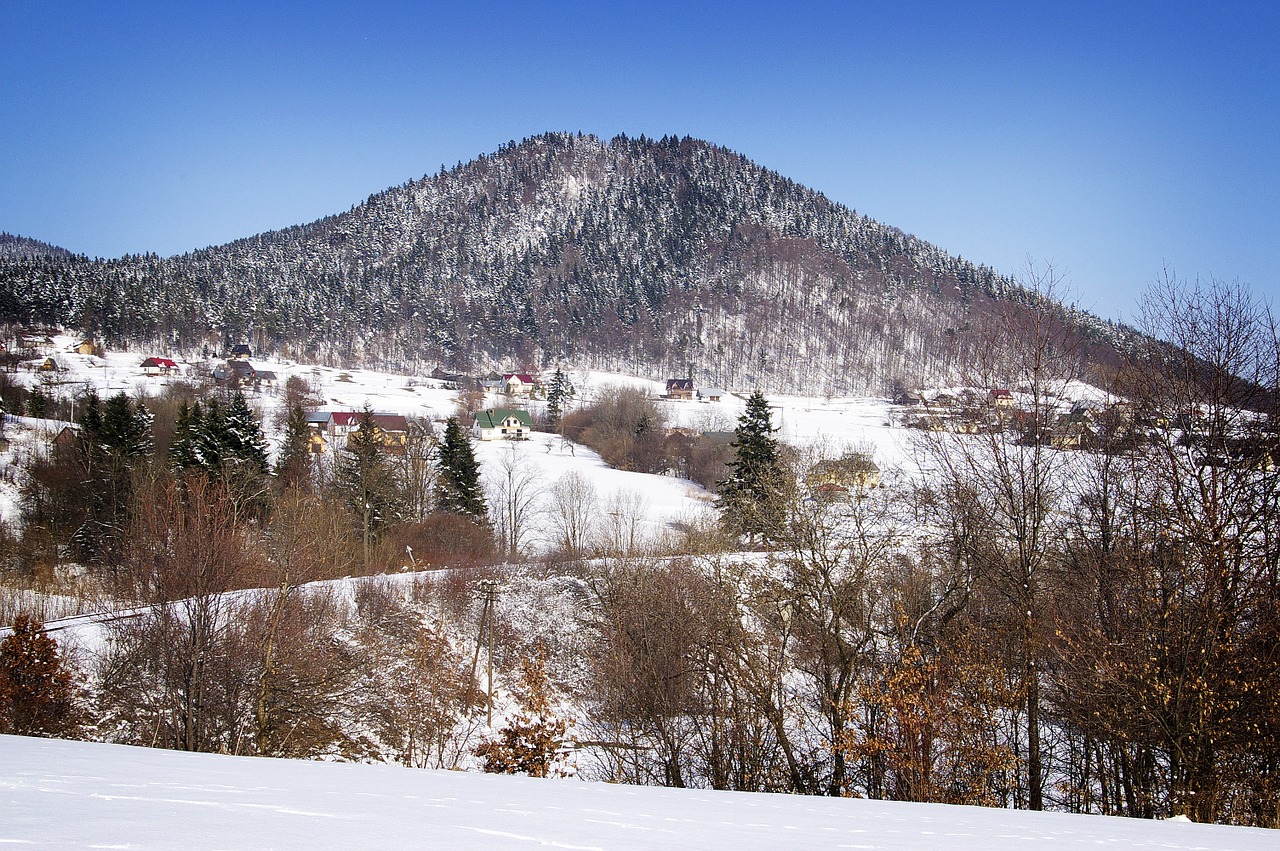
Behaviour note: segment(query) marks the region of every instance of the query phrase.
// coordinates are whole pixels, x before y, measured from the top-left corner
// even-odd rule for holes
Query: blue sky
[[[1280,2],[863,3],[650,2],[434,3],[79,3],[0,0],[0,228],[95,256],[151,251],[168,255],[341,212],[375,192],[547,130],[695,136],[733,149],[850,207],[1001,271],[1018,272],[1029,260],[1054,263],[1080,304],[1107,316],[1129,318],[1143,287],[1170,266],[1179,276],[1241,280],[1271,299],[1280,288]]]

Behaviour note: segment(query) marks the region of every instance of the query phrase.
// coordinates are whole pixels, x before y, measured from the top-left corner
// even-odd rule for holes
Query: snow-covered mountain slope
[[[1276,832],[1256,829],[967,807],[778,795],[650,788],[375,766],[205,755],[101,744],[0,736],[0,844],[17,848],[248,849],[454,848],[675,849],[734,849],[835,848],[988,851],[1041,847],[1064,851],[1100,848],[1274,850]]]
[[[171,258],[140,254],[107,261],[27,250],[0,253],[0,320],[71,324],[110,341],[169,340],[192,352],[214,331],[231,343],[248,336],[259,349],[301,351],[316,359],[374,362],[441,360],[456,369],[550,366],[562,360],[622,371],[685,375],[719,386],[762,387],[782,392],[881,392],[892,381],[938,384],[953,378],[985,353],[983,325],[1004,309],[1059,315],[1094,360],[1106,362],[1132,332],[1039,298],[988,267],[954,256],[924,240],[868,218],[722,147],[687,138],[601,140],[592,136],[552,133],[504,146],[492,155],[380,192],[343,214]]]

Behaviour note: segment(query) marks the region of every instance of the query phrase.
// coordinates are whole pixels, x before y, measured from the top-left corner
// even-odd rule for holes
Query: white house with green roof
[[[487,409],[478,413],[472,430],[478,440],[526,440],[533,427],[532,419],[528,411],[517,409]]]

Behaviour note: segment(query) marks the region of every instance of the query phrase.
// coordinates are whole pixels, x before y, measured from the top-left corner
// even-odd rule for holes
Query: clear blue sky
[[[1139,291],[1168,265],[1183,277],[1237,278],[1272,299],[1280,285],[1280,2],[928,2],[758,3],[754,2],[328,3],[58,2],[54,0],[0,0],[0,228],[98,257],[148,251],[169,255],[340,212],[376,192],[545,130],[692,136],[728,147],[870,216],[1008,273],[1024,268],[1027,258],[1053,262],[1086,308],[1130,318]]]

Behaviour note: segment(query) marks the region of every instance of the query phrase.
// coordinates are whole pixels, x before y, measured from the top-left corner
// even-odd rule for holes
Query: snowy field
[[[17,848],[250,849],[456,848],[461,849],[726,849],[856,849],[978,851],[1005,849],[1227,849],[1272,851],[1280,846],[1280,833],[1258,829],[966,807],[793,796],[666,789],[360,765],[204,755],[113,745],[0,736],[0,846]]]

